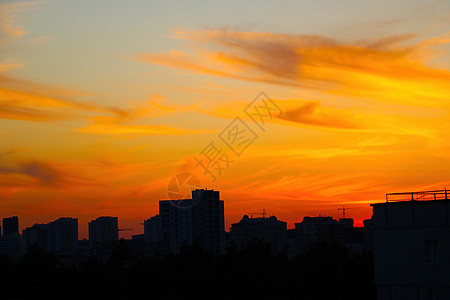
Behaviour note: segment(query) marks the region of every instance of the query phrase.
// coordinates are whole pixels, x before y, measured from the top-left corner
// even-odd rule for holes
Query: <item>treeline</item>
[[[20,262],[12,263],[4,256],[0,256],[0,299],[176,299],[329,299],[376,299],[372,268],[373,264],[371,253],[350,257],[346,248],[338,244],[330,243],[316,244],[310,251],[292,259],[287,259],[285,255],[272,255],[266,244],[256,241],[241,250],[231,247],[227,249],[226,255],[214,258],[202,252],[198,246],[185,247],[180,255],[148,260],[133,255],[125,242],[119,241],[114,248],[110,259],[102,264],[93,257],[77,265],[70,265],[48,253],[43,253],[37,248],[30,248]]]

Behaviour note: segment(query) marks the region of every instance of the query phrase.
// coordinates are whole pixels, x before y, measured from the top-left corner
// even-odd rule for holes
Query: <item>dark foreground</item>
[[[13,264],[4,257],[0,257],[0,299],[182,299],[334,299],[376,299],[372,267],[372,256],[368,253],[350,258],[346,249],[336,244],[318,244],[310,252],[290,260],[281,255],[273,257],[263,245],[255,242],[242,251],[230,248],[224,256],[216,258],[209,257],[193,246],[184,250],[182,254],[157,260],[145,260],[132,256],[126,245],[119,243],[114,249],[111,259],[106,263],[99,264],[95,259],[88,260],[76,267],[66,266],[52,255],[40,253],[39,249],[30,249],[21,261]]]

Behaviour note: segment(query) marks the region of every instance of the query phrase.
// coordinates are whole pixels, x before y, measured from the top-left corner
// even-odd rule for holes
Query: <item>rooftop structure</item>
[[[450,201],[446,190],[386,194],[386,203],[370,204],[373,208],[372,229],[375,280],[379,300],[412,299],[450,299],[450,277],[448,273],[450,266],[450,259],[448,255],[450,248]]]
[[[410,192],[392,193],[386,194],[386,202],[410,201],[418,201],[441,200],[448,200],[450,196],[450,191],[445,190],[424,191],[414,192]]]

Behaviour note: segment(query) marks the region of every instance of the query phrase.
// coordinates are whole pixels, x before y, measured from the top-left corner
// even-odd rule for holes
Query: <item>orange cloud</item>
[[[23,66],[22,64],[11,64],[1,63],[0,66],[0,73],[3,72],[8,71],[12,69],[19,68]]]
[[[305,88],[342,96],[361,97],[390,102],[396,102],[404,104],[425,105],[448,98],[450,88],[447,83],[450,79],[450,71],[429,68],[424,62],[435,54],[434,48],[440,44],[449,42],[448,34],[417,43],[405,45],[405,41],[409,41],[417,35],[409,34],[371,40],[361,40],[353,42],[345,42],[321,36],[280,34],[206,30],[190,33],[181,31],[175,32],[175,37],[194,41],[200,44],[194,55],[189,56],[172,51],[167,54],[141,54],[136,60],[183,69],[198,73],[259,82],[271,83],[294,87]],[[222,47],[220,52],[209,48]]]
[[[279,118],[290,121],[307,125],[329,127],[347,129],[354,129],[361,128],[361,125],[351,119],[355,119],[348,113],[340,112],[335,110],[329,109],[328,110],[321,107],[319,102],[308,102],[299,107],[293,108],[283,112]]]
[[[106,122],[102,122],[101,120],[105,120],[105,118],[99,118],[100,120],[100,123],[77,129],[77,131],[85,133],[103,135],[120,135],[124,134],[145,135],[184,135],[193,134],[210,133],[215,131],[201,130],[191,130],[179,128],[175,128],[171,126],[149,125],[142,125],[124,124],[112,122],[110,120],[106,120]]]
[[[25,121],[47,121],[65,119],[67,115],[65,116],[60,113],[52,112],[47,112],[39,110],[34,109],[22,108],[0,107],[0,119],[24,120]]]
[[[20,2],[7,3],[0,5],[0,28],[1,36],[20,37],[24,35],[28,32],[24,27],[17,24],[20,14],[26,11],[34,9],[39,5],[46,2],[40,1],[24,1]],[[2,37],[1,42],[5,39]]]
[[[136,124],[125,125],[126,122],[130,122],[145,118],[185,111],[183,108],[171,109],[161,104],[164,99],[159,96],[153,97],[150,101],[140,102],[132,106],[123,108],[106,106],[90,102],[75,100],[86,95],[85,93],[63,88],[48,86],[44,84],[22,80],[0,75],[0,118],[5,119],[32,121],[50,121],[70,119],[94,121],[94,124],[79,129],[80,132],[96,134],[126,134],[130,133],[144,135],[166,134],[171,135],[177,135],[203,133],[211,131],[190,130],[173,128],[169,126]],[[93,113],[97,117],[91,117]]]
[[[67,89],[57,88],[34,82],[18,79],[3,75],[0,75],[0,118],[17,120],[38,121],[46,121],[73,118],[80,118],[85,111],[98,111],[115,112],[114,109],[102,107],[102,106],[72,99],[86,94]]]
[[[418,190],[446,184],[450,162],[450,148],[446,138],[449,116],[449,72],[429,67],[425,61],[437,54],[438,45],[449,42],[447,35],[415,43],[416,35],[404,35],[372,40],[344,41],[318,36],[219,31],[177,32],[176,37],[190,40],[200,45],[193,52],[143,53],[135,60],[220,77],[274,84],[291,94],[276,97],[284,113],[270,124],[275,130],[263,135],[214,183],[202,178],[203,186],[220,190],[226,206],[227,224],[239,220],[242,214],[264,208],[288,222],[298,221],[305,214],[329,213],[339,217],[338,204],[354,205],[381,200],[385,192],[407,189]],[[58,131],[52,138],[55,142],[49,154],[43,140],[37,139],[29,142],[32,153],[25,151],[21,160],[0,155],[0,211],[23,215],[29,223],[36,221],[36,207],[44,221],[71,213],[80,217],[80,223],[103,214],[117,215],[122,219],[142,220],[157,212],[157,201],[166,197],[165,188],[170,178],[180,170],[205,175],[192,159],[192,153],[199,153],[213,137],[200,134],[214,132],[177,125],[191,122],[212,129],[209,116],[205,120],[177,117],[194,112],[227,119],[236,117],[248,103],[240,91],[220,102],[213,97],[187,104],[173,104],[159,96],[119,107],[112,107],[85,101],[86,93],[0,76],[0,118],[39,121],[67,119],[79,121],[66,135]],[[199,134],[191,137],[160,138],[159,135],[183,135]],[[368,205],[357,218],[370,217]],[[209,86],[208,91],[226,90],[230,87]],[[30,124],[14,128],[25,132]],[[11,133],[10,141],[19,143]],[[176,161],[183,156],[186,163]],[[159,161],[147,162],[157,156]],[[166,142],[170,149],[159,145]]]

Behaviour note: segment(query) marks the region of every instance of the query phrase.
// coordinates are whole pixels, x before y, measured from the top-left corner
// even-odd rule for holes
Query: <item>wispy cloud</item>
[[[91,123],[76,130],[80,132],[101,135],[121,135],[125,134],[144,135],[179,135],[209,133],[209,130],[198,130],[182,128],[177,128],[172,126],[156,124],[149,125],[144,123],[146,118],[187,111],[177,106],[173,108],[162,105],[163,97],[157,95],[146,101],[142,101],[132,106],[122,107],[107,106],[96,103],[76,100],[88,94],[78,91],[61,88],[0,75],[0,118],[4,119],[45,122],[63,120],[79,120]]]
[[[73,90],[53,87],[43,84],[19,79],[4,75],[0,75],[0,118],[17,120],[40,121],[47,121],[81,117],[83,111],[106,111],[115,112],[110,108],[106,108],[96,104],[82,101],[78,101],[73,98],[84,94]]]
[[[384,101],[404,103],[413,101],[416,106],[446,99],[450,93],[450,89],[447,83],[450,79],[450,71],[430,68],[424,61],[436,54],[436,45],[450,42],[448,34],[414,43],[415,34],[407,34],[374,39],[362,39],[354,41],[344,41],[316,35],[296,35],[231,31],[225,30],[206,30],[193,32],[175,31],[174,37],[193,41],[199,44],[195,49],[193,54],[188,55],[184,52],[174,51],[165,54],[157,53],[141,53],[136,60],[154,64],[158,64],[204,74],[311,89],[330,94],[355,97],[363,97]]]
[[[282,119],[306,125],[319,126],[347,129],[354,129],[361,128],[361,126],[354,118],[351,113],[346,112],[343,110],[340,111],[322,107],[318,101],[310,101],[298,107],[292,108],[282,113],[280,117]]]
[[[0,6],[0,43],[3,43],[9,37],[15,37],[15,38],[24,36],[28,31],[25,27],[19,24],[19,20],[22,13],[32,10],[37,9],[41,5],[45,3],[45,1],[23,1],[19,2],[14,2],[2,4]]]
[[[77,131],[90,134],[105,135],[122,135],[126,134],[135,135],[184,135],[195,134],[210,133],[215,131],[207,130],[193,130],[181,128],[177,128],[172,126],[152,125],[142,124],[129,124],[118,122],[115,118],[103,117],[98,118],[93,118],[93,124],[77,129]]]
[[[37,186],[53,188],[58,188],[67,187],[74,183],[80,181],[80,178],[76,178],[71,174],[64,172],[62,168],[55,163],[37,160],[21,161],[15,166],[4,167],[6,166],[0,166],[0,174],[10,175],[12,178],[16,175],[20,176],[24,176],[22,183],[24,183],[24,189],[28,186]]]
[[[23,66],[22,64],[8,64],[4,62],[0,63],[0,73],[8,71],[14,69],[19,68]]]

